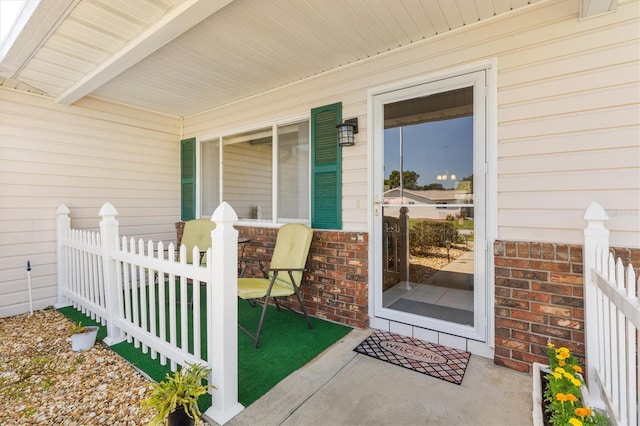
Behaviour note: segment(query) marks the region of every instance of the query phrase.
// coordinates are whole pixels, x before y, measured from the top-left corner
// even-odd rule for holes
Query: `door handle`
[[[379,215],[379,207],[377,207],[383,203],[379,200],[379,196],[377,194],[374,199],[374,215],[377,216]]]

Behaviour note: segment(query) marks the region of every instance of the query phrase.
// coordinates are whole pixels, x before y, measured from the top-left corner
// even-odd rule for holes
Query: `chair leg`
[[[253,338],[254,342],[254,349],[258,347],[259,340],[261,331],[266,313],[269,297],[277,276],[277,274],[272,277],[272,278],[264,299],[263,306],[258,327],[255,336],[251,336],[247,331],[248,336],[249,335]],[[275,302],[275,297],[274,300]]]
[[[299,302],[301,310],[305,318],[308,325],[309,329],[313,329],[313,326],[307,313],[300,296],[297,286],[294,285],[294,288],[295,294]]]
[[[266,296],[264,301],[263,308],[261,314],[259,323],[254,339],[254,349],[258,347],[259,340],[261,331],[267,308],[268,304],[268,296]]]
[[[254,344],[254,348],[257,348],[262,327],[266,311],[267,300],[266,297],[261,314],[259,324],[257,330],[255,334],[250,331],[245,327],[242,324],[238,323],[238,328],[242,331],[253,340]],[[256,299],[246,299],[250,306],[254,308],[259,304]]]

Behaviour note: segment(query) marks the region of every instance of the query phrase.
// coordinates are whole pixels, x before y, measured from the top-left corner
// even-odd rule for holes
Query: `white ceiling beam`
[[[604,14],[615,11],[617,7],[617,0],[581,0],[580,5],[579,19],[585,19]]]
[[[232,2],[234,0],[186,0],[133,40],[123,49],[114,55],[61,94],[54,100],[59,104],[71,104],[82,98],[128,69],[156,51],[169,42]]]

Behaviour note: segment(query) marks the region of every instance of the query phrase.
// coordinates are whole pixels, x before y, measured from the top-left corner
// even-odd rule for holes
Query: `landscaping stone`
[[[0,425],[48,424],[53,425],[135,425],[148,424],[153,416],[151,412],[142,411],[140,401],[150,395],[149,380],[139,373],[126,361],[102,343],[96,343],[92,349],[81,352],[72,352],[70,334],[72,322],[59,312],[50,309],[34,312],[33,316],[26,314],[0,319]]]

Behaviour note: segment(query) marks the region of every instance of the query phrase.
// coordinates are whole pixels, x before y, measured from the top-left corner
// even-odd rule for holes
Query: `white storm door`
[[[373,117],[373,234],[375,255],[374,264],[374,317],[486,342],[488,304],[487,290],[486,161],[486,69],[407,85],[375,93],[372,97]]]

